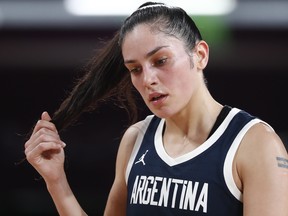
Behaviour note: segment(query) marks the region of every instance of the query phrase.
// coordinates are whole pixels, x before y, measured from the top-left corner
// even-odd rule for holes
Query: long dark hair
[[[159,31],[178,38],[184,42],[188,50],[193,49],[197,40],[202,40],[200,32],[193,21],[184,10],[178,7],[169,7],[162,3],[154,2],[147,2],[143,4],[125,20],[120,30],[114,36],[97,54],[89,63],[86,69],[85,74],[76,84],[71,92],[52,116],[52,122],[54,122],[59,130],[65,129],[79,118],[82,113],[91,111],[98,107],[100,103],[109,99],[115,99],[121,107],[126,109],[132,123],[138,120],[137,106],[135,99],[134,89],[130,79],[130,75],[124,65],[123,60],[121,46],[126,34],[134,29],[134,27],[142,23],[149,23],[152,31]]]

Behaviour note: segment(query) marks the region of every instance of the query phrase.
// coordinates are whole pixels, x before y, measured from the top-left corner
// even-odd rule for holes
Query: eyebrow
[[[158,52],[160,49],[168,47],[169,46],[159,46],[157,47],[146,54],[145,57],[147,58]],[[126,60],[125,59],[124,64],[134,63],[137,61],[135,60]]]

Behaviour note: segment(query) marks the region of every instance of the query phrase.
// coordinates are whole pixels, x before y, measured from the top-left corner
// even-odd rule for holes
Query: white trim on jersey
[[[128,178],[134,161],[140,147],[144,136],[149,125],[154,115],[148,115],[143,121],[144,123],[141,129],[141,131],[139,131],[137,138],[128,162],[125,175],[126,185],[128,182]]]
[[[212,146],[219,138],[225,131],[229,124],[233,118],[240,110],[236,108],[233,108],[224,120],[216,130],[205,142],[195,149],[185,154],[175,158],[170,157],[165,150],[163,144],[162,138],[162,134],[164,122],[164,120],[162,119],[157,129],[155,136],[155,147],[157,152],[159,156],[164,162],[170,166],[174,166],[187,161],[193,158],[202,153]]]
[[[254,125],[261,122],[267,125],[273,130],[273,128],[267,123],[259,119],[253,119],[244,126],[238,134],[231,145],[228,151],[224,162],[223,171],[224,178],[227,186],[232,195],[237,199],[242,202],[243,202],[243,200],[242,193],[237,186],[233,177],[233,161],[236,154],[237,150],[240,145],[243,138],[249,129]]]
[[[165,150],[163,143],[162,136],[165,120],[161,119],[156,131],[155,135],[154,140],[156,151],[159,156],[167,165],[172,166],[185,162],[193,158],[202,153],[212,146],[219,138],[225,131],[231,121],[237,113],[241,111],[241,110],[237,108],[233,108],[229,113],[224,120],[216,130],[205,142],[195,149],[181,156],[174,158],[170,157]],[[240,201],[242,201],[242,193],[237,187],[233,177],[232,168],[233,161],[237,150],[240,144],[242,139],[246,133],[251,127],[257,123],[261,122],[269,126],[273,131],[273,128],[267,123],[259,119],[253,119],[244,126],[234,140],[232,144],[227,153],[224,163],[223,169],[223,173],[226,185],[229,190],[234,197]],[[147,129],[154,115],[150,115],[143,119],[144,123],[138,135],[134,146],[126,169],[125,178],[127,185],[130,172],[142,142]]]

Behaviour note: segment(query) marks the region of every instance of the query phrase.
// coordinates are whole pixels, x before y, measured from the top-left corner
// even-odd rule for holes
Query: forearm
[[[63,176],[57,183],[55,182],[48,184],[47,183],[47,188],[53,200],[58,212],[60,216],[87,216],[87,215],[83,210],[73,193],[70,187],[66,178],[66,176]]]

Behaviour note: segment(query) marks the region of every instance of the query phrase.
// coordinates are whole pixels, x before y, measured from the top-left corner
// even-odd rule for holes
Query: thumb
[[[41,120],[51,121],[51,118],[47,111],[44,111],[41,116]]]

